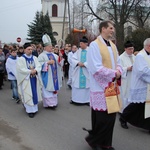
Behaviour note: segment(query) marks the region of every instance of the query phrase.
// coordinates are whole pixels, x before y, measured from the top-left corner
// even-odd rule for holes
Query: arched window
[[[52,17],[57,17],[57,6],[58,5],[54,4],[52,6]]]
[[[58,33],[54,31],[53,34],[53,36],[58,36]]]

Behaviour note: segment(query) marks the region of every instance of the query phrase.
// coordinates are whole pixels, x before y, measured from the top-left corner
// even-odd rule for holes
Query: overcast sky
[[[27,39],[27,32],[28,28],[27,24],[30,24],[31,21],[32,23],[35,16],[36,11],[41,11],[42,9],[41,0],[1,0],[0,5],[0,40],[2,43],[6,42],[4,43],[16,42],[17,37],[21,37],[23,43],[25,40],[26,37]]]

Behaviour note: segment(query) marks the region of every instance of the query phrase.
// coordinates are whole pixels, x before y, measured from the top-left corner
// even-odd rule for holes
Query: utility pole
[[[83,1],[85,0],[82,0],[82,4],[81,17],[81,27],[83,30],[83,19],[84,7],[84,2]]]
[[[62,39],[64,42],[64,32],[65,24],[66,12],[66,8],[67,0],[65,0],[64,13],[63,22],[62,35]]]
[[[69,0],[68,1],[68,11],[69,23],[69,35],[71,32],[71,24],[70,11],[70,5]]]
[[[74,0],[73,1],[73,30],[74,28],[74,18],[75,14],[74,16],[75,12],[75,7],[74,9],[75,5],[75,4]]]

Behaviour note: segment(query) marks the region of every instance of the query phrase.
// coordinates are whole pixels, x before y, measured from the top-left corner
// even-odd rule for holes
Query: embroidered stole
[[[145,116],[144,114],[145,119],[150,117],[150,84],[147,84],[147,92],[145,106]],[[144,58],[148,64],[149,69],[150,67],[150,57],[148,57],[148,56],[144,49],[143,50],[139,51],[143,54]]]
[[[96,40],[95,40],[99,47],[101,56],[102,56],[102,60],[103,66],[108,68],[112,69],[112,65],[111,58],[107,45],[104,44],[101,40],[97,38]],[[115,45],[110,41],[109,40],[112,49],[114,58],[115,66],[116,68],[117,60],[117,53]]]
[[[37,80],[36,75],[30,75],[30,80],[32,95],[32,97],[34,105],[38,104],[38,100],[37,87]],[[29,58],[24,55],[21,56],[24,57],[26,61],[27,68],[31,70],[34,69],[35,69],[35,65],[36,65],[34,61],[33,56],[30,58]]]
[[[83,73],[83,69],[84,68],[80,67],[79,81],[79,88],[86,88],[86,78],[84,74]],[[87,51],[86,50],[82,50],[81,53],[80,63],[81,62],[83,63],[86,62],[86,55]]]
[[[50,65],[52,72],[53,83],[55,91],[59,90],[58,80],[57,71],[57,66],[56,61],[54,55],[50,53],[51,54],[47,54],[47,55],[49,59],[50,60],[54,60],[55,63]]]

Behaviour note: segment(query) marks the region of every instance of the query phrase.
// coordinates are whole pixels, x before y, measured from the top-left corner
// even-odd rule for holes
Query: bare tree
[[[90,14],[91,14],[89,9],[85,2],[85,0],[80,1],[72,0],[70,5],[71,15],[71,28],[83,29],[92,30],[91,28],[92,24],[91,19],[92,15],[90,16]]]
[[[76,28],[80,30],[86,29],[88,31],[85,34],[81,33],[73,33],[69,34],[66,40],[68,43],[70,40],[70,43],[74,43],[74,44],[78,43],[80,38],[84,35],[86,35],[88,37],[89,41],[93,40],[95,37],[94,35],[92,25],[93,27],[93,22],[91,21],[93,17],[92,12],[91,14],[90,10],[87,5],[85,0],[78,0],[80,1],[74,0],[70,0],[70,8],[71,12],[70,10],[71,27],[72,29]]]
[[[86,2],[90,9],[92,13],[97,19],[102,20],[106,19],[106,17],[102,18],[99,16],[102,12],[103,15],[104,13],[108,15],[107,19],[113,20],[115,24],[116,30],[116,43],[118,48],[120,52],[120,54],[123,50],[124,36],[124,27],[125,23],[127,23],[130,19],[133,14],[133,10],[144,0],[104,0],[102,1],[100,0],[97,10],[95,13],[90,5],[90,1],[88,0],[86,0]],[[97,15],[98,13],[99,11],[99,15]],[[105,14],[104,16],[106,16]]]
[[[135,15],[134,19],[136,23],[137,22],[138,29],[139,28],[145,28],[147,24],[148,26],[149,24],[149,22],[148,22],[150,18],[150,0],[143,0],[142,2],[137,5],[136,6],[134,12],[134,17]]]

